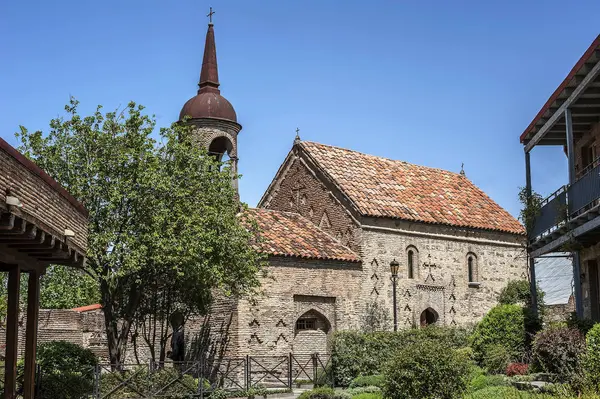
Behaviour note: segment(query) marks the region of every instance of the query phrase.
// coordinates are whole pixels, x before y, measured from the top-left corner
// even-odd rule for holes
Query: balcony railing
[[[551,233],[565,224],[587,211],[597,206],[600,198],[600,164],[596,164],[577,180],[573,184],[562,187],[546,199],[543,203],[538,216],[535,221],[531,236],[534,241],[541,237]]]

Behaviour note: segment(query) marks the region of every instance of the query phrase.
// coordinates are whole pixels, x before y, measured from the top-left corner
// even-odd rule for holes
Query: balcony
[[[575,242],[585,247],[600,242],[600,163],[597,159],[590,166],[583,170],[581,176],[572,184],[562,187],[543,201],[542,206],[533,226],[530,239],[530,248],[534,257],[559,249],[569,242]]]

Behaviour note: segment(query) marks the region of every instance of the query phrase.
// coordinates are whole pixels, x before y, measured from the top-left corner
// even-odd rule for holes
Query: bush
[[[585,382],[593,388],[597,390],[600,389],[600,323],[594,325],[588,332],[586,336],[586,352],[583,359],[583,364],[585,375]]]
[[[99,363],[94,353],[90,350],[69,342],[63,341],[51,341],[39,345],[37,349],[37,364],[45,371],[78,372],[83,372],[93,378],[95,366]]]
[[[349,399],[352,397],[349,393],[341,391],[336,392],[333,388],[329,387],[322,387],[318,388],[303,392],[297,399]]]
[[[346,392],[351,396],[354,397],[354,396],[366,393],[380,393],[382,392],[381,388],[380,388],[376,386],[366,386],[368,387],[363,387],[351,388],[345,391]]]
[[[41,370],[41,376],[39,398],[44,399],[62,398],[67,399],[78,399],[93,392],[93,385],[95,368],[97,364],[97,359],[93,352],[75,344],[64,341],[52,341],[39,345],[37,351],[37,362]]]
[[[585,351],[585,343],[583,335],[576,329],[565,327],[552,327],[541,331],[536,336],[533,345],[533,361],[536,368],[544,372],[556,374],[560,381],[573,381],[573,379],[581,375],[582,367],[581,362],[581,358]]]
[[[520,391],[513,387],[507,386],[490,386],[476,391],[469,394],[464,397],[464,399],[525,399],[531,397],[526,393]]]
[[[587,335],[590,329],[595,325],[595,321],[588,319],[580,319],[575,312],[572,312],[566,322],[569,327],[575,328],[579,330],[583,335]]]
[[[351,382],[349,386],[350,388],[374,386],[379,388],[383,387],[384,380],[384,376],[380,374],[375,375],[361,376],[357,377]]]
[[[382,393],[380,392],[377,392],[373,393],[364,393],[353,396],[352,395],[352,399],[382,399]]]
[[[469,373],[469,363],[459,354],[455,350],[439,341],[427,340],[422,340],[401,346],[398,351],[386,365],[384,369],[385,382],[383,391],[385,398],[396,399],[447,399],[458,398],[466,390]]]
[[[469,391],[472,392],[486,388],[492,386],[505,386],[509,384],[502,375],[495,375],[477,374],[469,383]]]
[[[147,366],[139,366],[137,369],[120,372],[116,371],[114,372],[102,374],[101,378],[100,391],[103,397],[107,395],[115,389],[113,396],[117,398],[137,398],[141,395],[147,395],[152,392],[156,392],[160,390],[161,397],[183,397],[197,391],[198,381],[190,375],[180,375],[178,370],[172,367],[165,367],[149,374]],[[217,397],[221,395],[227,396],[225,392],[218,391],[214,396]]]
[[[474,358],[480,365],[483,365],[487,350],[495,346],[500,346],[504,348],[510,357],[510,360],[519,360],[524,357],[526,348],[526,337],[525,314],[529,311],[517,305],[498,305],[490,310],[482,320],[476,327],[471,337],[471,347],[473,348]]]
[[[334,367],[333,372],[336,386],[348,386],[353,379],[361,375],[371,375],[380,374],[383,366],[389,359],[390,353],[394,353],[398,349],[411,342],[417,342],[426,339],[444,342],[453,348],[467,347],[469,331],[461,328],[446,328],[431,326],[425,328],[404,330],[396,332],[384,332],[364,333],[348,331],[337,332],[334,336],[332,344],[332,359]]]
[[[499,374],[504,373],[509,363],[512,363],[513,357],[503,345],[495,344],[488,346],[484,349],[485,354],[485,358],[483,360],[483,365],[489,373],[494,374]]]
[[[519,375],[519,376],[527,374],[529,369],[529,365],[525,363],[511,363],[507,366],[505,374],[510,377],[513,376]]]
[[[501,291],[498,298],[498,303],[502,305],[512,304],[515,305],[521,305],[530,308],[531,306],[531,294],[529,281],[525,280],[514,280],[508,282],[506,286]],[[538,287],[536,287],[537,293],[538,313],[542,316],[544,309],[544,292]]]

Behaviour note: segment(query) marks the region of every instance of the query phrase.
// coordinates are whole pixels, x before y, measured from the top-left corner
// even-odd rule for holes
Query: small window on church
[[[473,258],[474,257],[470,256],[468,258],[468,276],[469,282],[474,282],[474,269]]]
[[[418,278],[419,274],[418,269],[418,250],[413,245],[409,245],[406,250],[406,256],[407,278],[410,279]]]
[[[467,255],[467,272],[468,282],[470,287],[479,287],[479,279],[478,262],[477,257],[472,252]]]
[[[316,318],[301,318],[303,319],[298,319],[296,323],[296,329],[299,330],[315,330],[316,328]]]

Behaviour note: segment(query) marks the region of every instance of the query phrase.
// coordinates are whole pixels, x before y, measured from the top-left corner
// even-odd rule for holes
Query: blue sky
[[[110,110],[135,100],[156,116],[160,127],[175,121],[184,102],[195,94],[201,62],[209,6],[216,8],[214,19],[222,94],[233,103],[243,128],[239,138],[240,170],[243,176],[240,186],[242,200],[255,206],[291,147],[298,126],[301,138],[457,172],[464,161],[467,176],[514,215],[518,214],[517,188],[524,185],[524,157],[519,135],[597,35],[600,1],[578,1],[575,7],[556,1],[315,1],[199,1],[105,0],[98,2],[75,0],[53,1],[3,1],[0,6],[0,135],[16,146],[14,134],[20,124],[32,129],[47,129],[50,118],[60,115],[71,94],[80,100],[83,113],[91,112],[98,103]],[[532,154],[534,189],[547,195],[566,182],[566,160],[560,148],[535,148]]]

